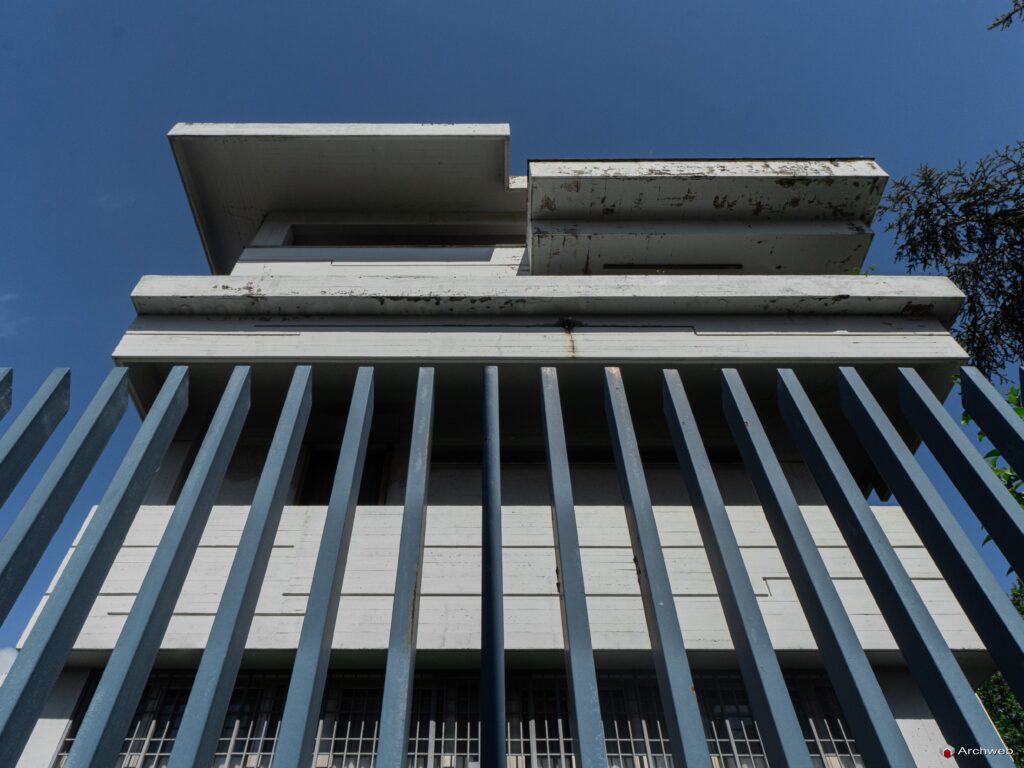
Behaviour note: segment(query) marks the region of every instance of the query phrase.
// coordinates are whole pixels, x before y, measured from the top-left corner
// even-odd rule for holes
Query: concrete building
[[[1006,755],[943,758],[942,747],[1002,747],[970,686],[1022,661],[1020,623],[964,536],[909,454],[922,438],[966,356],[948,332],[963,297],[945,277],[862,275],[886,173],[870,159],[560,160],[529,162],[527,176],[509,176],[507,125],[180,125],[169,139],[209,262],[211,276],[143,276],[131,296],[138,315],[113,352],[123,383],[146,420],[134,450],[146,482],[141,506],[114,493],[94,510],[22,638],[19,660],[0,692],[0,763],[23,766],[314,766],[318,768],[640,766],[877,766],[1011,765]],[[986,523],[1004,548],[1021,529],[1008,512],[1005,526]],[[892,488],[900,504],[866,505],[872,489],[887,499]],[[974,447],[949,458],[978,470]],[[997,508],[968,498],[981,516]],[[187,410],[173,398],[187,385]]]

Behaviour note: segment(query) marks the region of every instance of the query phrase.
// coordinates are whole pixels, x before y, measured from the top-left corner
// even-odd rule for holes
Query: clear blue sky
[[[16,368],[16,408],[55,364],[73,368],[73,412],[77,414],[110,368],[110,352],[133,315],[128,293],[142,274],[202,274],[208,269],[164,134],[177,121],[510,122],[512,171],[521,174],[529,157],[587,156],[872,155],[895,177],[925,162],[943,167],[1024,137],[1024,26],[1000,33],[984,29],[1009,0],[974,2],[899,2],[657,3],[547,2],[344,3],[108,2],[45,3],[7,0],[0,7],[0,363]],[[52,551],[64,551],[88,504],[102,496],[102,483],[90,481],[14,615],[0,631],[0,647],[13,643],[56,564]],[[104,458],[100,476],[109,477],[138,419],[128,418]],[[879,235],[868,258],[881,273],[896,272],[889,238]],[[3,530],[28,493],[26,482],[0,514]],[[37,478],[55,440],[28,479]],[[993,546],[984,550],[1001,572]]]

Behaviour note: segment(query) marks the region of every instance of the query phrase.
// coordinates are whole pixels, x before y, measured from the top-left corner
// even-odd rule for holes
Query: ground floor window
[[[472,675],[445,673],[417,675],[408,747],[408,768],[479,768],[478,680]],[[507,685],[507,743],[509,768],[573,768],[574,762],[565,677],[557,673],[510,674]],[[673,763],[655,678],[648,674],[603,674],[598,685],[610,768],[669,768]],[[332,673],[327,684],[317,733],[316,754],[310,768],[374,768],[383,681],[378,673]],[[218,745],[213,768],[270,768],[288,686],[288,673],[253,671],[240,673]],[[728,673],[696,673],[695,682],[709,748],[716,768],[764,768],[768,765],[739,675]],[[155,672],[150,678],[115,768],[159,768],[166,767],[193,680],[191,673]],[[804,673],[786,676],[814,765],[823,768],[860,768],[864,767],[826,676]],[[90,694],[85,691],[53,767],[62,768],[73,742]]]

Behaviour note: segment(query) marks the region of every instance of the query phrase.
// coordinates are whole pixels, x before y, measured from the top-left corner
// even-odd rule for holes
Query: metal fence
[[[778,371],[778,410],[832,513],[946,740],[965,747],[996,747],[1001,742],[794,372]],[[188,406],[189,371],[175,366],[166,379],[0,689],[0,765],[16,764],[148,487]],[[242,365],[233,372],[192,465],[161,542],[67,755],[67,766],[111,765],[118,757],[147,684],[160,643],[249,408],[250,370]],[[870,766],[906,766],[913,762],[737,370],[721,372],[722,405],[863,760]],[[311,368],[296,367],[206,647],[184,706],[167,765],[176,768],[210,765],[218,750],[258,594],[311,408]],[[809,743],[772,647],[681,378],[669,369],[663,373],[664,412],[726,617],[747,698],[767,762],[774,766],[812,766]],[[1024,623],[879,403],[855,369],[839,369],[839,409],[893,492],[1009,685],[1019,698],[1024,696]],[[356,378],[304,621],[275,739],[274,768],[308,768],[314,756],[337,606],[373,412],[374,370],[362,367]],[[607,367],[604,384],[605,403],[651,644],[664,726],[676,765],[711,766],[712,759],[674,603],[621,373]],[[557,371],[546,367],[540,373],[564,637],[566,686],[575,765],[586,768],[609,765],[608,741],[587,611]],[[417,615],[433,425],[434,369],[419,369],[392,619],[376,748],[376,768],[405,768],[414,704]],[[111,371],[0,542],[0,621],[7,614],[127,407],[127,371]],[[481,764],[506,765],[506,692],[502,616],[499,370],[484,368],[482,657],[479,700]],[[1018,574],[1024,572],[1024,515],[970,441],[912,368],[899,370],[900,407]],[[54,371],[0,438],[0,504],[9,494],[68,410],[69,374]],[[965,368],[960,379],[964,407],[1011,465],[1024,471],[1024,423],[976,370]],[[0,413],[10,407],[11,371],[0,369]],[[986,755],[977,764],[1010,766],[1006,755]]]

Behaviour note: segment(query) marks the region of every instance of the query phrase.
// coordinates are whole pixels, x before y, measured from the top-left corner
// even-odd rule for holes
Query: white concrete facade
[[[480,514],[477,506],[455,503],[429,507],[424,560],[419,649],[460,652],[480,648]],[[623,507],[580,504],[577,515],[595,651],[644,651],[650,648]],[[562,650],[550,509],[540,505],[513,505],[503,508],[506,645],[508,650]],[[402,510],[397,488],[393,505],[359,507],[342,591],[334,647],[340,651],[386,650]],[[727,489],[731,520],[775,647],[780,652],[813,652],[816,647],[775,542],[741,466],[720,466],[719,481]],[[290,651],[296,647],[326,507],[286,506],[247,645],[251,651]],[[691,507],[681,492],[678,505],[658,505],[656,517],[688,651],[730,651],[732,644]],[[243,506],[217,506],[213,511],[163,645],[168,651],[202,651],[248,510]],[[75,648],[78,658],[96,657],[113,647],[173,507],[166,506],[142,507]],[[830,514],[819,500],[804,507],[804,514],[865,649],[891,663],[896,646]],[[951,646],[965,656],[984,653],[984,648],[900,508],[879,505],[875,513]],[[478,485],[478,469],[469,466],[436,469],[432,490],[449,485],[452,491],[432,494],[456,501]],[[610,468],[592,466],[579,468],[575,482],[614,496],[617,491]],[[510,472],[506,482],[544,488],[543,467]],[[652,467],[648,482],[672,491],[681,483],[672,467]],[[813,484],[799,465],[791,468],[796,485],[813,498]]]

